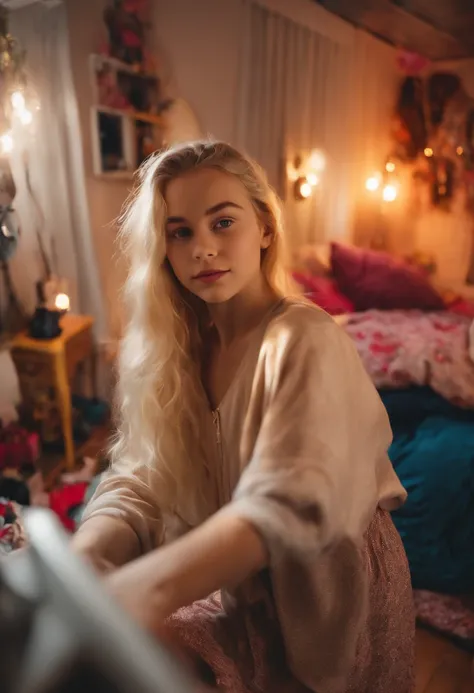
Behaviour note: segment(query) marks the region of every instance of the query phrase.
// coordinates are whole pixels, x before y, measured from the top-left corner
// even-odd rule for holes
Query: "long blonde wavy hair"
[[[127,321],[119,355],[116,401],[117,432],[111,451],[112,468],[125,473],[148,468],[160,506],[171,510],[180,504],[180,498],[191,504],[204,494],[210,476],[203,453],[199,448],[201,416],[208,405],[201,382],[201,345],[209,320],[206,304],[186,290],[178,283],[166,259],[166,189],[170,181],[189,171],[210,168],[236,176],[247,190],[260,222],[273,238],[270,246],[262,252],[261,269],[268,283],[279,295],[285,292],[285,271],[281,259],[283,238],[280,204],[263,171],[257,164],[226,143],[209,141],[197,141],[175,147],[148,158],[139,171],[137,185],[126,205],[121,221],[120,237],[128,264],[128,276],[123,290]]]

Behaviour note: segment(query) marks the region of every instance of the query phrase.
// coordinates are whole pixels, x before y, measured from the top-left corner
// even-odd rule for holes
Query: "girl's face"
[[[207,303],[221,303],[229,300],[249,287],[258,280],[261,269],[261,250],[269,246],[271,239],[260,224],[245,187],[233,175],[212,169],[203,169],[187,173],[171,181],[166,190],[167,217],[166,226],[167,258],[179,282],[187,289]]]

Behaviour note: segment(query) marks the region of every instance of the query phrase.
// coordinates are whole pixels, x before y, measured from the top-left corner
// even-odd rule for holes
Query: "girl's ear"
[[[271,245],[273,238],[273,234],[271,230],[267,227],[266,227],[262,229],[261,236],[261,249],[265,249],[269,247]]]

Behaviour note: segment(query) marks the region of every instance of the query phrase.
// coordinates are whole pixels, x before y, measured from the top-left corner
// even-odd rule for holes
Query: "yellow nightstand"
[[[27,332],[19,333],[10,343],[11,355],[17,371],[23,401],[27,404],[34,401],[35,392],[49,388],[54,389],[61,418],[61,425],[65,448],[65,460],[67,469],[73,469],[75,461],[75,453],[73,435],[71,394],[70,383],[79,365],[88,363],[92,391],[95,395],[95,354],[92,328],[94,323],[93,317],[67,314],[62,317],[60,324],[62,332],[59,337],[49,340],[32,339]]]

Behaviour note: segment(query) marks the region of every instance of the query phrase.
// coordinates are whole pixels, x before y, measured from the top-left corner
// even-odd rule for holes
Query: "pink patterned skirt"
[[[229,693],[308,693],[308,689],[294,678],[285,663],[284,647],[276,617],[270,616],[265,604],[239,608],[229,615],[222,607],[220,596],[216,595],[178,611],[169,621],[170,635],[173,642],[189,655],[202,686],[199,690],[217,690]],[[364,551],[369,579],[369,611],[365,626],[359,637],[357,656],[345,690],[335,690],[330,693],[412,693],[414,686],[414,650],[415,622],[412,591],[407,561],[401,541],[388,513],[378,510],[366,534]]]

